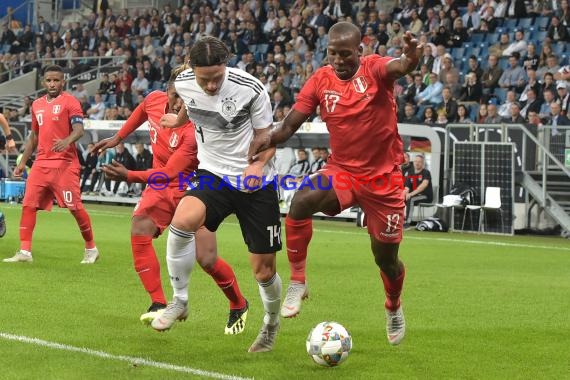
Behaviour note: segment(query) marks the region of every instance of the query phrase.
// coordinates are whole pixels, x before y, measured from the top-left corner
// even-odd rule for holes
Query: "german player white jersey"
[[[233,68],[226,68],[224,80],[217,94],[213,96],[206,94],[197,83],[194,71],[190,69],[183,71],[177,78],[175,82],[176,91],[184,101],[189,118],[195,125],[195,130],[198,149],[199,169],[205,169],[223,178],[227,178],[232,185],[240,190],[244,190],[242,174],[248,165],[247,158],[248,149],[254,134],[254,129],[262,129],[268,127],[272,124],[272,112],[269,96],[260,81],[244,71]],[[268,181],[272,180],[276,174],[273,158],[264,168],[263,174]]]

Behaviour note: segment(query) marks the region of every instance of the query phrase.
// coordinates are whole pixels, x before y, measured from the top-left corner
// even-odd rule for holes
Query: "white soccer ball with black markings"
[[[352,347],[352,338],[346,329],[340,324],[336,322],[321,322],[310,331],[306,341],[306,348],[309,355],[314,362],[322,366],[331,367],[339,365],[347,359]]]

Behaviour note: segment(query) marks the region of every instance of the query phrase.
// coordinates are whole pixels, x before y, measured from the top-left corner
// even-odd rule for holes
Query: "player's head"
[[[327,53],[330,65],[334,68],[336,74],[340,79],[345,80],[349,79],[355,74],[359,67],[360,63],[360,55],[362,54],[361,39],[361,34],[359,28],[354,24],[347,22],[338,22],[329,29],[329,40],[327,48]]]
[[[208,36],[202,38],[195,43],[191,49],[189,55],[189,62],[194,71],[198,85],[209,95],[215,95],[219,90],[224,80],[226,66],[231,56],[231,53],[225,43],[214,37]]]
[[[49,97],[53,98],[58,97],[61,92],[65,83],[63,70],[60,66],[56,65],[49,65],[44,70],[44,75],[43,82],[44,86],[48,93]]]
[[[173,113],[178,113],[183,105],[183,101],[182,100],[177,93],[174,84],[176,79],[180,73],[189,68],[188,64],[184,64],[179,66],[172,70],[171,75],[167,84],[167,91],[169,111]]]

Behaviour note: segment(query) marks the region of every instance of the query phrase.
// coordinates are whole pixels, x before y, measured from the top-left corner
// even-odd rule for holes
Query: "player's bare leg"
[[[312,237],[312,215],[317,211],[338,212],[339,204],[334,190],[328,188],[330,184],[327,177],[319,174],[314,174],[310,178],[314,188],[307,186],[296,192],[291,203],[290,210],[285,220],[287,256],[290,264],[291,276],[285,299],[281,309],[281,315],[286,318],[295,317],[300,311],[302,300],[308,298],[309,294],[306,282],[306,263],[308,246]]]
[[[398,258],[399,243],[385,243],[371,237],[371,245],[376,263],[380,269],[380,273],[384,287],[386,296],[385,307],[387,323],[386,328],[387,337],[390,344],[395,345],[399,344],[405,336],[405,320],[400,301],[400,296],[402,291],[405,274],[405,269],[404,265]]]

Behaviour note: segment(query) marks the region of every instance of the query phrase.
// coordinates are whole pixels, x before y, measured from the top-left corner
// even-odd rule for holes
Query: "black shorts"
[[[282,249],[280,213],[275,182],[251,193],[242,192],[222,183],[221,178],[205,170],[198,170],[192,183],[196,184],[200,177],[208,177],[207,186],[196,186],[186,192],[186,196],[192,196],[201,200],[206,205],[206,218],[204,226],[211,231],[215,231],[226,217],[233,213],[237,216],[245,243],[251,253],[274,253]]]

